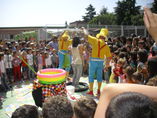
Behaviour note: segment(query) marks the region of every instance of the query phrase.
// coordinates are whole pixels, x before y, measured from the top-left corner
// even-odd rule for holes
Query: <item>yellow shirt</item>
[[[58,42],[59,48],[59,50],[63,50],[67,51],[69,46],[72,44],[72,40],[69,40],[69,39],[66,41],[64,41],[61,37],[61,40],[60,38]]]
[[[109,46],[102,40],[100,39],[95,38],[97,37],[93,37],[89,35],[88,36],[88,42],[91,44],[92,48],[92,56],[90,57],[97,58],[104,59],[104,57],[108,57],[106,58],[111,57],[111,54]]]

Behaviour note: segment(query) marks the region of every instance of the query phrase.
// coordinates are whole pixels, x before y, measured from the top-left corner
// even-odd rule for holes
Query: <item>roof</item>
[[[52,26],[54,27],[50,26],[28,26],[26,27],[0,27],[0,34],[18,34],[22,32],[29,31],[33,31],[44,28],[49,29],[63,29],[67,27],[63,26]]]

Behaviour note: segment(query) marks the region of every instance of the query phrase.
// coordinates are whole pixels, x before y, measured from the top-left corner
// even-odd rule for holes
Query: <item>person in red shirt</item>
[[[14,82],[19,81],[21,81],[21,65],[20,67],[21,61],[19,57],[18,58],[18,54],[15,50],[13,53],[13,58],[12,62],[13,66],[13,70]]]
[[[22,73],[23,79],[28,79],[28,67],[26,63],[27,63],[27,55],[26,51],[23,51],[22,54],[22,58],[23,58],[21,66],[22,66]]]

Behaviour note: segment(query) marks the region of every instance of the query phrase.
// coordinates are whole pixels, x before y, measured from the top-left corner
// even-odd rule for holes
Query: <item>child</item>
[[[51,61],[52,59],[52,68],[57,68],[59,63],[59,59],[57,53],[57,52],[54,48],[52,51]]]
[[[143,74],[144,79],[145,81],[148,77],[148,73],[146,65],[147,60],[148,56],[147,52],[145,51],[147,50],[141,49],[142,50],[138,51],[137,55],[138,59],[137,72],[139,72]]]
[[[14,82],[19,81],[21,81],[21,68],[20,63],[21,65],[21,60],[18,56],[18,54],[15,50],[13,53],[13,58],[12,62],[13,66],[13,70]]]
[[[51,68],[52,63],[51,56],[47,53],[49,52],[45,52],[45,60],[46,68]]]
[[[34,49],[32,53],[33,55],[33,66],[36,73],[38,70],[37,61],[38,63],[37,58],[37,51],[35,50]]]
[[[7,84],[6,77],[6,71],[4,63],[4,53],[0,53],[0,76],[3,88],[4,88],[4,91],[7,91],[9,88]]]
[[[126,62],[125,59],[120,58],[117,63],[117,65],[115,62],[112,73],[110,77],[110,83],[114,83],[118,82],[118,77],[120,77],[123,73],[122,68],[123,70],[123,66],[125,63]],[[119,82],[120,84],[122,80],[119,80]]]
[[[33,62],[33,56],[32,51],[29,47],[27,55],[27,60],[30,67],[34,69]],[[28,71],[28,78],[31,80],[33,80],[35,76],[33,71],[29,68]]]
[[[132,79],[132,76],[134,72],[134,70],[131,66],[127,66],[125,70],[123,81],[125,83],[134,83]]]
[[[28,66],[26,65],[27,61],[27,55],[26,51],[23,51],[22,54],[22,60],[23,58],[22,62],[21,67],[22,65],[22,75],[24,80],[28,79]],[[25,62],[26,62],[26,63],[25,64]]]
[[[4,50],[6,51],[4,56],[4,60],[6,71],[7,77],[9,81],[10,85],[12,82],[13,71],[12,64],[12,60],[13,58],[11,54],[9,49],[7,48]]]
[[[42,69],[43,67],[42,54],[42,52],[38,51],[37,52],[37,60],[38,64],[37,62],[38,67],[38,71]]]

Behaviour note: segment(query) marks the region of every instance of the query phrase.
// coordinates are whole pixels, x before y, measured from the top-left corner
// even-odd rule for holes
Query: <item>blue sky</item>
[[[82,16],[85,15],[86,10],[84,9],[90,4],[91,4],[95,7],[97,14],[101,10],[103,6],[107,7],[109,12],[113,12],[116,5],[117,0],[0,0],[0,27],[13,26],[37,26],[56,25],[64,25],[66,20],[69,23],[78,20],[82,20]],[[150,2],[154,1],[152,0],[137,0],[137,4],[143,6]]]

